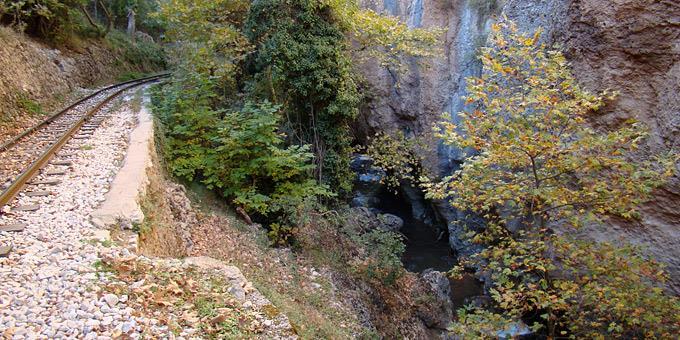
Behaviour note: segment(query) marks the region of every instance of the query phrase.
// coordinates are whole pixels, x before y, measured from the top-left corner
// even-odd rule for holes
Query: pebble
[[[105,294],[103,298],[106,303],[111,307],[115,307],[116,303],[117,305],[119,301],[119,297],[114,294]]]
[[[119,160],[124,159],[127,141],[137,118],[127,105],[107,105],[102,110],[109,110],[110,116],[100,126],[91,138],[68,142],[67,148],[80,150],[68,159],[72,162],[68,172],[58,177],[61,182],[53,186],[37,185],[35,191],[46,190],[57,194],[43,197],[31,197],[21,194],[16,201],[16,205],[40,205],[40,209],[33,212],[14,212],[10,214],[0,215],[0,224],[23,223],[28,226],[20,233],[0,232],[0,245],[11,245],[12,249],[7,258],[0,257],[0,338],[3,330],[15,328],[15,339],[43,339],[62,338],[111,339],[115,327],[134,334],[138,323],[133,310],[124,305],[130,297],[124,295],[106,294],[99,298],[102,284],[110,281],[107,277],[96,272],[94,265],[99,259],[100,254],[120,252],[116,247],[109,248],[87,241],[97,228],[91,224],[89,215],[103,199],[110,183],[122,164]],[[173,337],[167,329],[156,338],[168,338]],[[124,100],[129,102],[133,97],[127,94]],[[81,145],[91,146],[87,150],[81,149]],[[40,175],[34,181],[46,179]],[[148,106],[148,96],[144,99]],[[9,211],[10,206],[2,208]]]

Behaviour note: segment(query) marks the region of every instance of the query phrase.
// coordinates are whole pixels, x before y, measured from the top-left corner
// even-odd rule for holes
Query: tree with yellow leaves
[[[449,199],[454,208],[483,217],[488,224],[483,230],[469,232],[471,241],[483,245],[483,250],[462,263],[477,268],[491,280],[492,311],[471,307],[462,311],[453,331],[460,334],[494,337],[495,333],[521,319],[532,322],[533,329],[550,337],[664,337],[676,334],[679,328],[680,303],[677,298],[664,295],[657,284],[666,277],[658,264],[640,256],[635,248],[578,240],[569,236],[572,230],[588,223],[599,223],[609,215],[635,219],[637,206],[672,174],[673,158],[669,157],[646,163],[631,162],[629,156],[648,135],[643,125],[629,120],[615,130],[603,131],[592,128],[588,121],[592,114],[615,97],[615,93],[592,94],[581,88],[572,75],[564,55],[539,43],[540,32],[530,35],[520,34],[514,24],[505,19],[493,26],[488,47],[482,49],[483,74],[469,81],[468,111],[460,113],[462,124],[443,123],[436,130],[445,143],[464,149],[468,155],[459,171],[428,188],[431,198]]]

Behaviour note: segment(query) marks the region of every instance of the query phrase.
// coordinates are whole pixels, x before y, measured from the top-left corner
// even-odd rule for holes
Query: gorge
[[[561,46],[578,80],[590,91],[610,89],[621,93],[590,124],[599,128],[612,127],[632,117],[650,126],[651,136],[634,158],[640,161],[678,149],[680,141],[680,105],[676,94],[680,91],[680,52],[678,48],[680,5],[670,1],[527,0],[518,1],[474,0],[438,1],[434,0],[392,1],[381,2],[365,1],[362,6],[400,17],[411,26],[438,26],[446,29],[443,43],[444,55],[423,65],[411,60],[409,71],[397,80],[391,72],[374,64],[364,68],[364,75],[376,93],[372,101],[361,109],[361,129],[366,137],[381,131],[402,131],[408,136],[415,136],[427,142],[425,166],[436,175],[449,174],[458,168],[463,155],[461,150],[445,146],[433,136],[432,127],[445,111],[454,122],[459,119],[457,113],[465,107],[462,98],[466,93],[466,77],[481,74],[481,64],[477,58],[478,48],[484,45],[491,24],[498,18],[504,16],[516,22],[520,29],[526,32],[542,29],[542,42]],[[597,240],[625,240],[644,247],[648,253],[666,264],[671,274],[670,289],[678,294],[680,287],[680,249],[677,245],[680,239],[680,214],[675,204],[680,200],[680,181],[676,172],[669,183],[656,191],[652,200],[644,205],[639,221],[633,223],[615,219],[608,221],[607,226],[590,226],[582,234]],[[434,202],[438,213],[450,222],[463,218],[462,214],[452,209],[444,202]],[[458,252],[469,253],[468,245],[461,242],[459,228],[450,227],[450,245]]]
[[[588,338],[675,339],[680,327],[680,2],[671,0],[0,0],[0,278],[0,338],[339,339],[531,339]]]

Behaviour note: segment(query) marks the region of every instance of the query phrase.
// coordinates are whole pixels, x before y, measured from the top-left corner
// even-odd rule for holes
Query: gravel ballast
[[[14,202],[14,206],[41,205],[37,211],[6,211],[0,218],[0,225],[23,223],[27,225],[22,232],[0,232],[0,245],[12,247],[7,257],[0,257],[0,335],[15,339],[54,338],[108,338],[124,333],[133,338],[140,337],[141,324],[148,324],[150,320],[134,315],[134,310],[126,306],[125,298],[100,292],[100,286],[110,280],[108,276],[98,271],[101,256],[112,253],[122,256],[127,255],[127,250],[96,241],[97,228],[90,223],[90,213],[102,202],[112,180],[125,156],[128,137],[135,125],[137,112],[132,112],[133,93],[129,93],[103,109],[110,111],[110,116],[96,129],[96,133],[86,139],[72,140],[58,155],[57,159],[68,165],[50,165],[34,182],[56,179],[61,181],[55,185],[42,184],[32,186],[25,191],[48,191],[51,195],[30,197],[24,193]],[[58,174],[63,171],[64,175],[47,175],[47,171]]]

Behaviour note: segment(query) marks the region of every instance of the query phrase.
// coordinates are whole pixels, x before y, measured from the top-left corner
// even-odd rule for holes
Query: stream
[[[427,269],[432,269],[442,272],[447,272],[457,264],[457,257],[448,242],[448,235],[446,231],[442,236],[442,230],[413,216],[411,205],[403,196],[384,190],[379,195],[380,200],[376,208],[382,212],[396,215],[404,221],[404,225],[400,231],[405,237],[404,241],[406,248],[402,258],[403,266],[410,272],[420,273]],[[471,302],[471,299],[483,294],[483,284],[471,275],[465,275],[460,279],[456,280],[450,279],[451,291],[450,297],[454,311],[459,308]]]
[[[392,214],[399,217],[404,221],[404,225],[400,231],[405,237],[405,241],[406,249],[403,255],[402,260],[406,269],[412,272],[421,272],[426,269],[431,268],[438,271],[445,272],[449,270],[457,263],[456,258],[448,242],[448,238],[446,233],[440,237],[441,231],[434,227],[414,217],[412,211],[410,204],[400,195],[396,195],[386,190],[380,193],[380,201],[376,208],[382,212]]]

